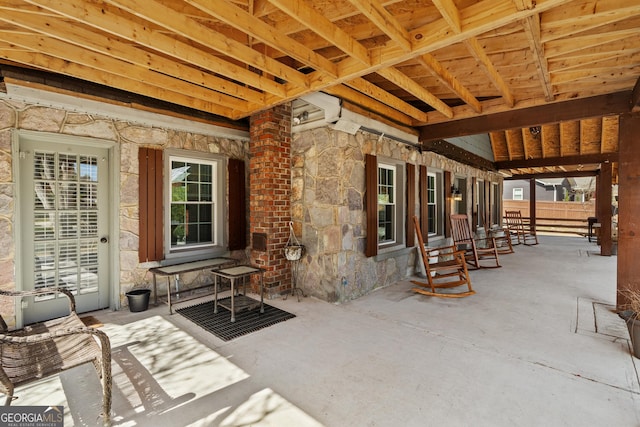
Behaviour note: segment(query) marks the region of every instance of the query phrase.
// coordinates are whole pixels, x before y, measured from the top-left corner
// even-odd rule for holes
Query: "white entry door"
[[[73,144],[74,138],[70,136],[66,142],[51,142],[39,137],[21,136],[19,140],[20,217],[21,243],[21,273],[22,289],[29,290],[45,287],[65,287],[75,295],[78,313],[104,308],[109,306],[109,188],[109,150],[94,144],[86,145]],[[65,314],[68,310],[67,298],[63,296],[46,295],[22,301],[23,323],[27,324]]]

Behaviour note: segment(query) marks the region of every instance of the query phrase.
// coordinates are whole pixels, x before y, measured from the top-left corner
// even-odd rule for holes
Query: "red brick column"
[[[284,255],[283,249],[288,239],[289,233],[288,225],[291,218],[291,156],[290,152],[291,142],[291,105],[287,104],[252,115],[250,122],[250,159],[249,164],[250,218],[251,260],[254,264],[267,270],[264,276],[265,292],[268,295],[280,293],[291,286],[291,268]]]

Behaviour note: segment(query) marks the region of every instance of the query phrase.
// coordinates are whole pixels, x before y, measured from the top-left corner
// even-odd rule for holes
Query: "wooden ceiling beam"
[[[583,51],[587,49],[592,49],[602,45],[619,42],[629,38],[638,37],[638,28],[629,28],[616,31],[612,31],[602,34],[575,35],[569,38],[547,42],[545,44],[545,53],[548,59],[552,59],[556,57],[571,56],[572,54],[583,55]]]
[[[460,33],[462,29],[462,24],[459,10],[453,0],[433,0],[434,4],[444,19],[447,23],[456,33]]]
[[[271,26],[242,9],[224,0],[218,0],[214,3],[202,0],[184,0],[188,3],[211,16],[221,20],[230,26],[245,32],[252,37],[288,55],[306,65],[318,70],[325,72],[333,77],[337,77],[337,69],[335,64],[288,36],[278,32]]]
[[[325,89],[325,92],[334,96],[348,100],[355,104],[359,105],[365,108],[378,113],[398,122],[406,126],[410,126],[414,124],[412,118],[403,112],[391,108],[387,105],[360,92],[344,85],[337,85]]]
[[[410,32],[413,42],[413,49],[410,53],[405,52],[395,43],[388,43],[375,49],[375,65],[363,66],[361,61],[350,56],[342,60],[338,65],[340,77],[332,80],[325,80],[320,72],[313,72],[309,75],[311,86],[307,88],[299,87],[289,84],[286,87],[287,94],[285,98],[276,99],[271,95],[267,96],[267,104],[273,98],[273,103],[279,103],[297,98],[308,93],[326,90],[330,87],[347,81],[412,59],[416,56],[431,52],[441,48],[445,48],[471,37],[520,21],[528,16],[561,6],[573,0],[538,0],[535,11],[531,10],[517,11],[510,0],[483,0],[460,11],[463,31],[459,34],[453,34],[443,18],[429,23]],[[449,119],[437,112],[435,122]],[[470,111],[470,115],[478,114],[465,105]],[[273,0],[278,2],[285,1],[289,3],[293,0]]]
[[[494,131],[548,124],[591,117],[597,117],[624,113],[630,110],[631,91],[623,91],[615,93],[568,101],[558,102],[510,111],[445,122],[421,127],[420,141],[424,142],[468,135],[482,134]]]
[[[379,114],[378,110],[372,110],[363,108],[360,103],[356,104],[346,99],[342,103],[343,108],[357,114],[375,121],[377,121],[400,130],[408,134],[417,136],[417,131],[410,125],[405,125],[396,120],[393,120],[386,116]],[[416,149],[421,148],[416,144],[407,142],[407,144],[416,148]],[[367,126],[360,127],[363,131],[367,131]]]
[[[504,133],[492,132],[489,134],[493,157],[494,159],[498,159],[502,157],[504,152],[506,144],[504,140]]]
[[[462,41],[464,44],[496,88],[499,90],[509,107],[514,107],[515,101],[508,86],[493,64],[483,48],[480,44],[476,37],[470,37]],[[462,32],[462,22],[459,11],[453,0],[434,0],[434,4],[439,11],[443,18],[454,31],[459,34]]]
[[[297,0],[270,0],[270,2],[287,14],[301,23],[310,30],[318,34],[364,65],[371,66],[371,60],[368,49],[346,32],[304,2]]]
[[[430,54],[424,54],[415,59],[426,68],[443,84],[457,95],[468,105],[478,113],[482,112],[482,106],[479,100],[463,85],[459,82],[457,78],[444,67],[440,62],[436,60],[434,56]]]
[[[366,104],[370,104],[373,100],[377,100],[415,119],[420,122],[424,122],[426,119],[426,113],[386,91],[362,78],[357,78],[344,83],[373,99]],[[369,105],[364,105],[362,106],[369,109]],[[386,109],[384,111],[380,111],[383,115]]]
[[[288,16],[287,19],[283,19],[275,23],[273,27],[277,30],[286,34],[292,34],[302,32],[307,29],[303,23],[293,17]],[[333,7],[324,11],[324,17],[333,22],[346,19],[358,14],[358,10],[345,8]],[[396,3],[400,0],[385,0],[381,2],[383,7],[387,7]],[[278,9],[274,5],[272,0],[265,0],[269,2],[271,7],[268,13],[271,13]],[[349,31],[347,32],[353,36],[357,32]],[[314,46],[311,48],[315,49],[320,46]],[[369,31],[371,30],[371,26],[369,26]]]
[[[585,69],[554,73],[552,79],[553,85],[570,84],[580,81],[588,82],[591,81],[598,81],[602,79],[602,74],[598,72],[597,67],[593,66],[591,67],[585,67]],[[621,78],[631,73],[636,74],[640,74],[640,62],[639,64],[626,67],[620,66],[615,69],[611,69],[611,67],[607,67],[605,71],[609,76],[613,75],[617,75]]]
[[[225,117],[229,117],[238,113],[233,110],[216,103],[200,99],[180,92],[146,84],[138,80],[133,80],[121,75],[112,74],[108,72],[96,70],[58,58],[50,57],[40,54],[24,52],[13,52],[9,55],[0,49],[0,58],[10,58],[12,62],[26,65],[32,67],[37,67],[43,70],[51,71],[87,81],[154,99]],[[19,81],[15,84],[21,85]],[[85,96],[80,94],[74,96]]]
[[[520,180],[541,179],[579,177],[585,177],[598,176],[601,172],[598,170],[591,170],[587,171],[576,171],[572,172],[568,171],[554,172],[545,172],[530,174],[527,173],[523,174],[513,174],[509,177],[505,177],[504,180]]]
[[[592,67],[596,70],[600,68],[606,69],[619,67],[621,63],[627,63],[632,64],[640,62],[640,48],[632,49],[617,51],[609,51],[598,53],[594,53],[588,57],[581,57],[565,58],[549,61],[549,66],[554,69],[554,75],[560,75],[565,72],[570,72],[576,70],[590,69]]]
[[[541,36],[543,43],[554,40],[570,37],[576,34],[604,26],[608,25],[640,15],[640,0],[608,0],[603,2],[594,2],[592,7],[585,7],[585,3],[577,2],[573,3],[549,12],[545,14],[543,29]]]
[[[515,100],[511,91],[507,84],[491,61],[486,52],[475,37],[470,37],[463,42],[481,66],[493,84],[499,91],[504,99],[508,107],[514,107],[515,103]]]
[[[545,50],[541,40],[540,15],[534,15],[528,17],[523,20],[523,25],[527,39],[529,43],[530,49],[533,55],[540,82],[545,95],[545,100],[550,103],[553,99],[553,93],[548,65],[546,59]],[[533,7],[532,0],[527,0],[528,6]]]
[[[399,45],[407,52],[411,51],[412,45],[409,32],[404,27],[396,18],[387,11],[379,0],[349,0],[351,4],[355,6],[358,10],[372,22],[385,34]]]
[[[49,16],[7,9],[0,6],[0,20],[71,44],[77,44],[80,39],[82,42],[81,46],[107,56],[133,63],[139,66],[152,69],[163,74],[167,74],[182,80],[244,100],[260,105],[264,105],[264,95],[259,92],[234,83],[197,69],[183,65],[156,54],[142,51],[114,37],[107,36],[99,41],[95,40],[95,34],[82,26],[65,26],[53,25]]]
[[[388,43],[376,49],[376,60],[374,65],[364,69],[359,60],[349,57],[339,63],[340,78],[332,84],[339,83],[395,65],[412,59],[417,55],[433,52],[438,49],[445,48],[469,38],[500,27],[517,22],[537,12],[541,13],[554,7],[558,7],[572,0],[538,0],[535,11],[517,11],[510,0],[483,0],[460,11],[462,22],[462,32],[458,34],[453,33],[443,18],[411,31],[413,46],[412,52],[407,53],[403,51],[394,43]],[[318,84],[311,88],[311,90],[322,90],[331,84]],[[295,93],[299,96],[305,93]]]
[[[523,143],[522,136],[520,129],[510,129],[505,132],[509,156],[510,160],[527,158],[525,156]]]
[[[95,52],[88,54],[86,50],[81,47],[57,40],[38,35],[10,33],[0,31],[0,39],[34,51],[43,50],[48,52],[47,58],[56,58],[66,61],[70,65],[77,65],[74,76],[90,81],[102,80],[101,73],[118,76],[130,82],[138,82],[142,86],[152,86],[194,98],[194,102],[201,102],[210,109],[212,103],[216,103],[229,109],[242,112],[257,107],[243,100],[210,90],[206,88],[189,83],[112,57]],[[52,61],[56,65],[48,65],[44,55],[40,55],[40,59],[36,60],[40,67],[52,72],[60,72],[71,69],[64,64]],[[135,85],[127,90],[135,92]]]
[[[584,155],[578,155],[549,158],[527,159],[495,162],[495,167],[498,169],[513,169],[539,167],[548,167],[585,164],[595,164],[607,162],[618,162],[618,152],[614,153],[599,153]]]
[[[377,73],[394,84],[407,91],[428,104],[444,115],[449,118],[453,118],[453,113],[450,107],[416,82],[395,68],[378,69]]]
[[[133,15],[157,25],[221,53],[285,81],[294,82],[303,86],[307,85],[305,75],[281,62],[260,53],[248,46],[227,37],[223,34],[212,30],[208,27],[191,18],[178,13],[169,7],[155,0],[145,0],[145,7],[141,9],[139,0],[104,0],[109,3],[125,10]]]
[[[253,15],[257,17],[261,17],[275,11],[277,9],[267,0],[254,0],[250,3],[252,3],[252,10],[250,11]]]
[[[235,81],[241,81],[255,88],[262,90],[282,99],[286,94],[284,85],[276,82],[271,79],[239,66],[211,55],[203,55],[201,50],[193,46],[151,29],[141,23],[126,19],[117,13],[116,9],[107,4],[101,4],[100,7],[85,3],[80,6],[64,0],[24,0],[30,3],[59,14],[76,21],[81,24],[89,25],[97,29],[170,56],[184,62],[209,70],[215,70],[217,74],[223,75]]]

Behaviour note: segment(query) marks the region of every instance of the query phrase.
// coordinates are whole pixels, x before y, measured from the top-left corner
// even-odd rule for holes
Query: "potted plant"
[[[627,325],[632,344],[634,357],[640,358],[640,290],[628,289],[622,292],[627,301],[626,308],[619,314],[625,321]]]

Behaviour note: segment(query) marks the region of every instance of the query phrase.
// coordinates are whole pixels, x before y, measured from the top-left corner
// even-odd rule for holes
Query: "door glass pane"
[[[33,236],[35,252],[34,275],[35,288],[50,286],[66,287],[75,294],[97,292],[98,250],[98,157],[61,153],[35,152],[34,157],[34,232]],[[44,297],[37,300],[50,298]]]

